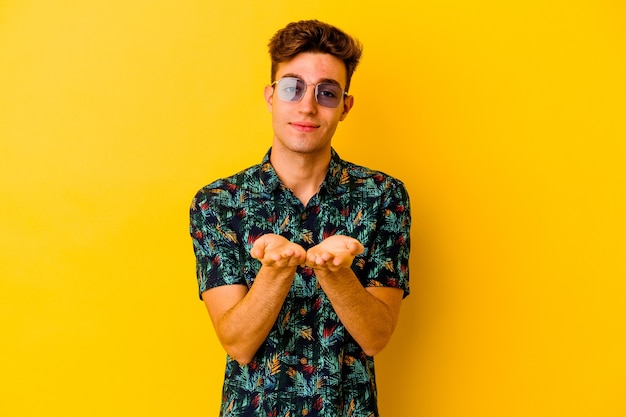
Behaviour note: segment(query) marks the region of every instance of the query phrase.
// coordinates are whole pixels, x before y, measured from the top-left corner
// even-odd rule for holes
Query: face
[[[304,95],[299,102],[286,102],[281,100],[275,92],[276,88],[269,86],[265,87],[265,97],[269,110],[272,114],[274,135],[272,152],[291,153],[315,155],[328,155],[332,138],[339,122],[345,119],[353,104],[353,96],[344,96],[337,108],[324,107],[316,102],[314,84],[331,80],[339,84],[343,90],[346,84],[346,70],[343,61],[329,54],[317,53],[301,53],[291,60],[278,65],[276,76],[276,80],[286,76],[297,77],[309,84]]]

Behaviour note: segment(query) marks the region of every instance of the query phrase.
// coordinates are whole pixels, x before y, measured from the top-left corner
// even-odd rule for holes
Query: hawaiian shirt
[[[410,217],[408,194],[402,182],[390,176],[341,160],[333,148],[327,175],[317,194],[311,198],[306,207],[280,181],[270,162],[271,148],[261,163],[227,178],[218,180],[200,190],[193,200],[190,212],[190,230],[196,258],[197,279],[200,293],[215,287],[234,284],[252,286],[261,263],[248,255],[256,239],[267,233],[279,234],[308,250],[329,236],[337,234],[350,236],[360,241],[365,247],[364,253],[355,257],[352,268],[364,287],[395,287],[403,290],[405,297],[409,294],[408,272]],[[291,289],[269,334],[251,362],[242,366],[227,355],[220,416],[270,416],[378,417],[377,396],[373,357],[367,356],[345,328],[317,281],[314,271],[308,267],[298,267]]]

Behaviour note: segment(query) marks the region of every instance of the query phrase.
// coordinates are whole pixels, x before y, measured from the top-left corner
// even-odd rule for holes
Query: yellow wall
[[[215,416],[218,407],[224,357],[196,291],[193,254],[187,232],[187,208],[195,191],[208,182],[260,161],[271,140],[270,117],[261,97],[270,72],[265,44],[274,31],[291,20],[314,17],[327,20],[360,37],[367,49],[352,84],[357,105],[339,129],[334,146],[344,158],[377,168],[406,180],[414,208],[412,294],[405,302],[396,337],[377,360],[383,416],[474,417],[626,416],[626,276],[625,272],[626,4],[617,0],[443,1],[408,0],[377,3],[263,1],[249,2],[122,0],[1,0],[0,11],[0,416]]]

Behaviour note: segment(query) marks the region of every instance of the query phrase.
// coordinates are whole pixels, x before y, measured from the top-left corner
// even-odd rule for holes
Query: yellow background
[[[187,232],[189,202],[198,187],[258,162],[271,142],[270,116],[263,101],[263,87],[269,80],[268,38],[287,22],[304,18],[324,19],[359,37],[367,49],[351,86],[357,102],[334,140],[341,157],[394,174],[407,183],[413,202],[412,295],[405,300],[396,336],[377,360],[382,416],[471,417],[626,417],[626,285],[625,274],[626,5],[619,0],[435,1],[340,2],[153,0],[0,0],[0,416],[216,416],[218,410],[224,358],[196,289],[192,248]]]

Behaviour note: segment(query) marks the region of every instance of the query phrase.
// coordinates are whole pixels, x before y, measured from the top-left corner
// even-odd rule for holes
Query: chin
[[[297,146],[289,148],[292,152],[304,154],[313,154],[324,153],[328,150],[326,146],[312,146],[303,145],[301,146]]]

